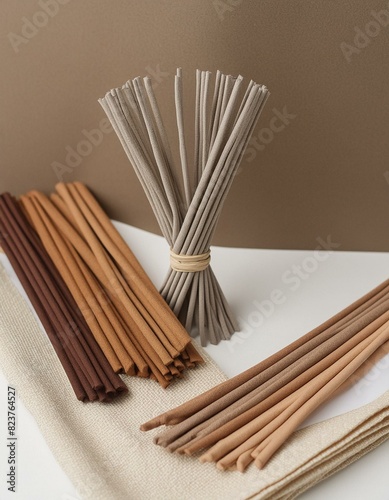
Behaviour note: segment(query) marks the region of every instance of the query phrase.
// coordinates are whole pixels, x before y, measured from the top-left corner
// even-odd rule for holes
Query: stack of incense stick
[[[0,195],[0,243],[16,273],[44,327],[78,399],[82,401],[109,401],[119,394],[127,391],[126,386],[111,367],[84,320],[72,296],[21,210],[18,204],[10,194]]]
[[[93,334],[113,369],[118,372],[155,379],[166,388],[172,380],[182,375],[182,371],[203,361],[191,342],[191,338],[160,295],[131,251],[88,189],[82,183],[58,184],[51,200],[41,193],[34,191],[21,197],[21,203],[44,246],[72,294]]]
[[[239,329],[210,266],[210,245],[222,208],[254,128],[269,95],[267,88],[251,81],[242,95],[242,77],[234,77],[217,72],[211,101],[210,72],[196,71],[195,148],[193,163],[190,169],[184,132],[182,72],[178,69],[175,79],[175,101],[183,191],[175,170],[169,143],[150,78],[136,78],[127,82],[123,87],[111,90],[99,101],[113,126],[150,202],[163,234],[170,245],[170,270],[161,291],[163,297],[188,330],[199,333],[202,345],[216,344],[223,339],[229,339],[232,333]]]
[[[258,468],[263,467],[294,431],[315,409],[333,395],[337,389],[347,385],[358,370],[379,351],[388,352],[389,344],[389,284],[388,280],[312,331],[254,367],[182,405],[159,416],[142,425],[141,430],[148,430],[164,424],[175,426],[155,438],[155,442],[171,451],[190,455],[202,451],[200,462],[216,462],[218,468],[223,470],[237,469],[242,472],[253,461]]]

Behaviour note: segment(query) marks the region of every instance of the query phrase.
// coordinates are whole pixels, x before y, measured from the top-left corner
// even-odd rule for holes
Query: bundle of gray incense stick
[[[174,90],[182,184],[176,172],[166,131],[150,79],[138,77],[125,83],[122,88],[112,89],[99,101],[113,126],[149,200],[162,232],[170,247],[170,268],[160,293],[188,330],[199,334],[203,346],[209,342],[215,344],[224,339],[229,339],[232,333],[238,329],[236,322],[210,265],[210,245],[223,205],[257,121],[269,95],[267,87],[251,81],[244,90],[242,76],[234,77],[217,72],[211,97],[211,76],[209,72],[196,70],[195,147],[193,162],[188,161],[184,129],[182,72],[179,68],[176,73]]]

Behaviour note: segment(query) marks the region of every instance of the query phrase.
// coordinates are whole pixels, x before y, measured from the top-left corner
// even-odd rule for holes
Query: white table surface
[[[389,273],[389,254],[353,252],[264,250],[236,249],[213,247],[212,252],[212,267],[232,308],[238,317],[242,330],[234,335],[231,341],[207,347],[207,352],[230,378],[280,349],[313,328],[386,279]],[[1,429],[0,438],[0,499],[47,500],[75,500],[79,498],[71,482],[63,472],[48,448],[32,416],[18,399],[17,411],[18,461],[17,493],[9,493],[6,488],[6,409],[7,385],[13,385],[13,381],[7,381],[0,372]],[[378,448],[347,468],[316,486],[299,497],[304,500],[367,500],[389,500],[389,440]],[[355,386],[317,411],[307,423],[323,420],[365,404],[389,389],[389,355]],[[168,246],[162,238],[132,227],[117,223],[118,228],[158,288],[162,282],[168,266]],[[5,256],[0,253],[0,260],[19,287],[17,280]],[[329,238],[323,236],[321,242]]]

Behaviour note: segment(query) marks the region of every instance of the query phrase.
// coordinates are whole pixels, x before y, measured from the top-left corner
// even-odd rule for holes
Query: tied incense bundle
[[[170,451],[191,455],[203,450],[200,462],[215,462],[220,470],[237,469],[243,472],[252,461],[261,469],[305,419],[340,388],[345,388],[356,375],[362,373],[367,364],[378,355],[389,353],[389,284],[388,280],[312,331],[267,359],[243,373],[221,384],[188,402],[153,419],[141,426],[141,430],[149,430],[164,424],[174,426],[155,438],[156,444],[166,447]]]
[[[209,342],[216,344],[223,339],[227,340],[238,327],[210,265],[210,244],[225,200],[253,130],[269,95],[266,87],[250,81],[242,98],[242,76],[236,78],[217,72],[214,87],[212,103],[210,100],[210,72],[200,71],[196,72],[195,150],[191,176],[189,171],[184,130],[182,87],[182,74],[179,68],[175,77],[175,100],[183,192],[174,168],[170,146],[150,78],[128,80],[123,87],[111,90],[99,101],[113,126],[150,202],[162,232],[170,247],[170,270],[160,292],[171,308],[189,331],[197,329],[203,346]]]
[[[126,386],[111,367],[89,329],[69,291],[21,210],[19,205],[8,193],[0,195],[0,243],[43,325],[78,399],[82,401],[109,401],[121,393],[127,392]]]
[[[182,371],[204,361],[191,343],[191,338],[155,288],[136,258],[119,234],[88,189],[81,183],[58,184],[51,200],[41,193],[33,191],[20,198],[24,207],[43,243],[82,312],[93,334],[115,371],[123,371],[128,374],[156,379],[163,387],[167,387],[173,379],[182,376]]]

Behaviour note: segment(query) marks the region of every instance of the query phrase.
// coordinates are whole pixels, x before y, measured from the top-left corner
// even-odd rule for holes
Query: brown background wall
[[[144,194],[115,135],[103,130],[101,143],[93,146],[83,143],[85,132],[100,127],[104,114],[97,101],[109,88],[121,85],[128,78],[148,74],[154,79],[156,96],[161,100],[171,136],[175,138],[173,106],[173,76],[177,66],[183,67],[188,131],[192,136],[193,82],[196,68],[242,75],[267,85],[272,94],[254,134],[258,142],[247,153],[223,212],[215,244],[277,248],[311,248],[317,246],[317,238],[330,236],[345,250],[389,250],[389,173],[389,127],[389,82],[388,42],[389,28],[375,23],[371,11],[389,10],[388,1],[272,0],[141,0],[137,1],[121,0],[57,0],[25,1],[1,0],[0,48],[1,68],[0,91],[1,106],[0,123],[0,190],[19,194],[33,188],[51,191],[57,180],[52,163],[65,165],[64,181],[82,180],[90,186],[113,218],[153,231],[158,229]],[[269,127],[272,117],[285,109],[292,117],[282,131],[271,133],[262,129]],[[66,165],[67,149],[80,147],[86,153],[77,166]],[[51,16],[42,14],[44,4]],[[359,29],[370,34],[356,36]],[[383,14],[382,23],[389,23]]]

